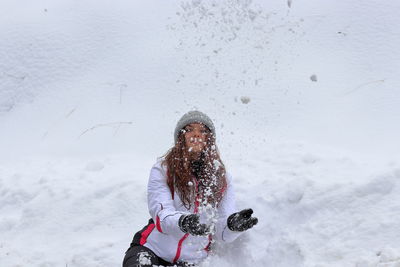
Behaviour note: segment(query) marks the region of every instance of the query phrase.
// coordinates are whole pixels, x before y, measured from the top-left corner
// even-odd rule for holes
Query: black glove
[[[251,209],[245,209],[241,211],[230,215],[227,220],[227,225],[230,230],[235,231],[239,231],[239,232],[247,230],[251,228],[258,223],[258,219],[255,217],[251,217],[253,210]]]
[[[206,235],[210,234],[210,228],[209,226],[205,224],[201,224],[199,221],[199,215],[197,214],[190,214],[188,215],[182,215],[179,220],[179,224],[178,222],[180,228],[183,232],[188,233],[192,235],[199,236]]]

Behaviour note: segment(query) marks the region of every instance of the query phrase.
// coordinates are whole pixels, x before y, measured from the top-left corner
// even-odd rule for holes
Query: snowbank
[[[143,3],[121,1],[44,1],[4,0],[0,5],[0,266],[119,266],[133,234],[147,222],[146,184],[150,166],[172,145],[174,124],[184,112],[198,108],[215,120],[219,146],[223,159],[233,176],[240,208],[252,207],[259,218],[259,224],[235,243],[219,247],[202,266],[400,266],[399,188],[400,174],[399,134],[400,102],[398,70],[400,66],[398,16],[400,5],[396,2],[321,2],[228,0],[220,1],[147,1]]]

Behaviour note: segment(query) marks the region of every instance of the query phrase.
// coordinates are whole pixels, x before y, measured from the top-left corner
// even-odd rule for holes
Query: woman
[[[124,258],[123,267],[152,266],[195,266],[208,255],[213,240],[219,240],[230,242],[237,238],[242,232],[253,227],[258,222],[257,218],[250,216],[253,212],[250,208],[236,213],[233,188],[230,175],[226,172],[215,143],[215,129],[210,117],[198,111],[192,111],[185,114],[178,122],[174,133],[175,144],[162,159],[152,167],[148,185],[148,205],[151,216],[148,225],[136,234]]]

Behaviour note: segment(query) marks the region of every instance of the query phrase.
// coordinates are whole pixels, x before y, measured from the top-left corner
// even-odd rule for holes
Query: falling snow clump
[[[310,80],[314,82],[317,82],[318,78],[317,80],[317,75],[314,74],[310,76]]]
[[[251,99],[250,98],[246,96],[242,96],[241,98],[241,102],[244,104],[248,104],[249,103]]]

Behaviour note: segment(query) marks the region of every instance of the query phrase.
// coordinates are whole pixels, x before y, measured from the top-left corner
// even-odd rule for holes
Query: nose
[[[197,140],[198,142],[202,137],[201,131],[197,130],[194,130],[192,133],[191,138],[193,138],[193,141]]]
[[[196,130],[195,129],[194,134],[196,137],[200,137],[201,135],[201,131],[200,130]]]

